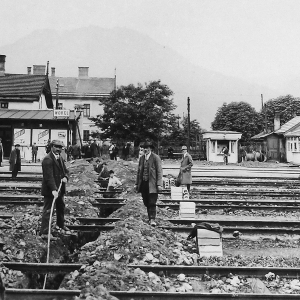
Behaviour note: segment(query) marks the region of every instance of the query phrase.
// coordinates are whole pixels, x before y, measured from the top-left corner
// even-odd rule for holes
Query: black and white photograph
[[[300,299],[300,0],[4,0],[0,0],[0,300],[222,300],[237,299],[285,300]]]

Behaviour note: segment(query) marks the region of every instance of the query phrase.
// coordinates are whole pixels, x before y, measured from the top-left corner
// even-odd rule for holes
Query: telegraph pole
[[[58,94],[59,86],[59,79],[57,79],[56,88],[56,107],[54,108],[58,109],[59,103],[59,98]]]
[[[263,103],[263,94],[261,94],[262,108],[262,109],[264,113],[265,129],[265,133],[267,133],[267,115],[266,108],[266,104]]]
[[[188,116],[188,126],[187,131],[188,135],[187,140],[187,148],[189,153],[190,151],[190,99],[188,96],[187,100],[187,104]]]

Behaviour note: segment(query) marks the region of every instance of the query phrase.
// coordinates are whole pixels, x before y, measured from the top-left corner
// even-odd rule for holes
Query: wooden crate
[[[213,231],[205,229],[197,229],[197,235],[196,240],[198,252],[200,256],[200,257],[219,256],[217,257],[223,256],[222,243],[222,239],[220,233]]]
[[[195,217],[195,211],[196,207],[195,202],[182,202],[180,203],[179,214],[179,218],[184,219],[196,218]]]
[[[175,187],[171,186],[171,199],[174,200],[182,200],[183,195],[182,188],[183,187]]]

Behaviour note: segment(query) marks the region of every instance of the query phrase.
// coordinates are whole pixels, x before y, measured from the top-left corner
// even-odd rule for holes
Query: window
[[[234,153],[235,146],[235,142],[233,141],[229,142],[231,143],[231,153]]]
[[[1,108],[8,108],[8,102],[2,102],[1,104]]]
[[[84,141],[88,141],[89,140],[89,136],[90,136],[89,130],[83,130],[83,139]]]
[[[90,117],[90,104],[84,104],[83,107],[83,116],[86,117]]]
[[[56,109],[62,110],[63,108],[63,104],[62,103],[58,103],[58,108]]]
[[[212,153],[216,153],[215,152],[216,141],[212,141],[211,144],[212,149],[211,150]]]

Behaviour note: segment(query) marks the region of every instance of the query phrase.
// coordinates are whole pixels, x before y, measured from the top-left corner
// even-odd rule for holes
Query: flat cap
[[[57,146],[64,147],[64,145],[63,141],[59,140],[52,140],[51,144]]]

